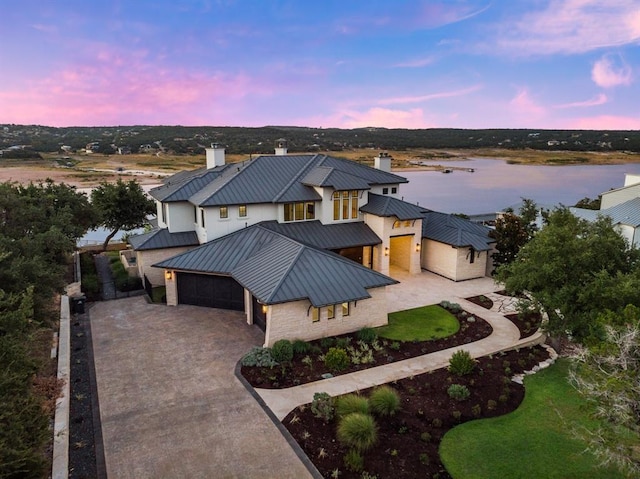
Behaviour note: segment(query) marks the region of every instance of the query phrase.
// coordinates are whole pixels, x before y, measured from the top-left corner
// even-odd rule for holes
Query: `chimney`
[[[212,143],[210,148],[206,148],[206,163],[207,169],[211,169],[216,167],[225,165],[225,148],[216,143]]]
[[[275,145],[275,155],[280,156],[288,155],[287,154],[287,140],[283,138],[276,140]]]
[[[374,167],[382,171],[389,172],[391,171],[391,163],[392,157],[386,152],[380,152],[378,156],[374,158]]]

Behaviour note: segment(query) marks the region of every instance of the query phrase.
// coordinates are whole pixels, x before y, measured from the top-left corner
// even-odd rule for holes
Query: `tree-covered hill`
[[[290,152],[303,151],[338,151],[343,149],[362,148],[388,149],[397,151],[412,148],[442,149],[447,148],[490,148],[587,151],[623,151],[640,152],[640,131],[492,129],[473,130],[459,129],[402,129],[368,128],[349,129],[293,127],[289,126],[269,126],[257,128],[235,127],[133,126],[101,127],[55,127],[5,124],[0,126],[0,149],[5,157],[15,157],[22,150],[34,152],[78,151],[90,145],[96,153],[113,153],[119,147],[131,152],[161,150],[179,154],[203,154],[204,148],[215,142],[224,145],[229,153],[247,154],[273,152],[274,142],[280,138],[287,138]]]

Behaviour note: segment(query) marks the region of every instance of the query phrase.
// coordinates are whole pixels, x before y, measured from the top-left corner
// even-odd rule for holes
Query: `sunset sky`
[[[303,0],[0,0],[0,123],[82,126],[143,124],[237,126],[286,125],[351,128],[369,126],[408,128],[452,127],[475,128],[640,129],[640,0],[453,0],[447,1]]]

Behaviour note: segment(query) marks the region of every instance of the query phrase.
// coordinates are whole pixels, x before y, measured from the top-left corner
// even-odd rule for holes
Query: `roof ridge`
[[[308,171],[311,164],[315,161],[319,154],[314,154],[300,171],[297,175],[293,175],[291,179],[281,190],[278,194],[274,196],[273,203],[277,203],[278,201],[285,193],[295,182],[300,181],[301,175],[306,175]]]
[[[254,162],[249,159],[249,165],[245,166],[244,163],[248,160],[243,160],[245,161],[240,162],[240,166],[235,170],[230,166],[237,164],[235,163],[229,163],[220,173],[217,177],[213,179],[209,185],[220,179],[221,180],[220,185],[205,198],[198,203],[198,206],[207,201],[213,196],[218,193],[221,189],[227,185],[237,177],[239,173],[249,167]],[[189,197],[189,200],[191,203],[191,199],[203,190],[201,189]],[[225,178],[224,174],[228,171],[230,172],[228,178]]]
[[[287,267],[276,285],[272,289],[267,299],[267,302],[271,301],[271,300],[287,278],[289,273],[297,262],[305,249],[305,245],[292,239],[280,234],[276,232],[276,233],[299,246],[297,253],[291,258]]]

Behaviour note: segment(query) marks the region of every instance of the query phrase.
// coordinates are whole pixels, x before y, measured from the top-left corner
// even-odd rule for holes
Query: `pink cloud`
[[[517,94],[509,103],[510,109],[518,115],[524,115],[530,117],[538,117],[542,116],[546,113],[546,109],[535,101],[531,96],[527,88],[521,88]]]
[[[475,85],[464,89],[441,92],[421,96],[403,97],[396,97],[379,100],[377,103],[381,105],[403,104],[410,103],[420,103],[436,99],[456,97],[465,95],[482,89],[482,85]]]
[[[599,86],[603,88],[609,88],[621,85],[630,85],[632,81],[632,72],[630,67],[624,60],[621,55],[605,55],[594,63],[592,70],[592,80]]]
[[[391,109],[375,107],[363,111],[351,110],[341,110],[330,116],[309,118],[304,119],[301,124],[317,126],[344,128],[380,127],[393,128],[427,128],[436,126],[425,121],[423,109],[415,108],[407,110]]]
[[[399,63],[395,65],[395,67],[402,68],[419,68],[430,65],[436,60],[432,57],[427,57],[425,58],[416,59],[403,62]]]
[[[601,116],[578,118],[569,122],[567,128],[572,129],[603,130],[636,130],[640,129],[640,118],[608,115],[601,115]]]
[[[577,108],[597,106],[599,105],[606,104],[608,100],[607,96],[603,93],[601,93],[596,97],[585,101],[579,102],[574,102],[556,105],[553,107],[558,109],[573,108]]]

